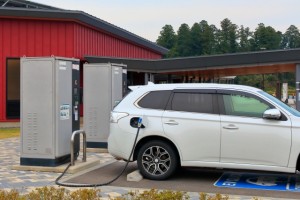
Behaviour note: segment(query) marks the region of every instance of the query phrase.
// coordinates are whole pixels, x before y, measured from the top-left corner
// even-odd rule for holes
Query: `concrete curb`
[[[104,148],[87,148],[87,150],[86,148],[87,152],[94,153],[108,153],[108,149]]]
[[[70,163],[68,163],[54,167],[35,166],[14,165],[12,167],[13,170],[26,171],[32,171],[47,172],[62,173],[66,168],[69,164]],[[93,167],[99,165],[100,161],[99,159],[93,158],[94,159],[89,159],[85,162],[83,162],[80,160],[75,161],[75,165],[70,167],[68,170],[68,173],[74,174],[88,168],[92,168]]]

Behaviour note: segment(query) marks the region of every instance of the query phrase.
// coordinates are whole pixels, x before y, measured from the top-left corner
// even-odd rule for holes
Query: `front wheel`
[[[142,175],[146,178],[154,180],[162,180],[170,177],[176,171],[178,164],[178,159],[174,150],[168,143],[161,141],[156,140],[158,141],[151,141],[147,143],[142,146],[138,153],[137,161],[138,167]]]

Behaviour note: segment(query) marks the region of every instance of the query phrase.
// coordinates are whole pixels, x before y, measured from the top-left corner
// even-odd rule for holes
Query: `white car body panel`
[[[221,162],[224,163],[247,164],[258,165],[265,165],[281,167],[287,167],[290,152],[291,142],[291,122],[289,121],[265,120],[267,119],[258,118],[242,117],[221,115],[222,138],[221,147]],[[223,127],[233,125],[238,129],[226,129]]]
[[[289,116],[291,120],[292,124],[292,139],[291,152],[289,161],[289,165],[287,165],[291,168],[294,168],[297,164],[297,160],[299,156],[300,148],[300,118],[290,115],[292,116]]]
[[[165,111],[163,115],[162,124],[163,122],[164,131],[167,137],[176,142],[176,146],[180,148],[181,156],[181,161],[193,161],[198,160],[212,162],[219,162],[220,158],[220,116],[218,115],[211,114],[191,113],[187,112]],[[175,122],[179,124],[170,124],[169,122]]]

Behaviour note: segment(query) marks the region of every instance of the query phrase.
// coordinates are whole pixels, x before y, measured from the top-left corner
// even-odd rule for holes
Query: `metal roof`
[[[62,9],[47,5],[33,2],[32,1],[22,0],[0,0],[0,7],[15,7],[24,8],[41,9],[47,9],[62,10]]]
[[[158,73],[161,72],[169,72],[188,71],[199,70],[227,68],[233,68],[251,66],[269,65],[285,63],[300,63],[300,48],[296,49],[280,50],[268,51],[250,52],[244,53],[226,54],[206,56],[189,57],[175,58],[171,59],[149,60],[134,59],[118,58],[104,57],[90,56],[85,56],[86,60],[91,63],[105,63],[109,62],[114,63],[119,63],[126,64],[129,70],[133,71],[148,72]]]
[[[110,34],[134,43],[136,44],[163,55],[167,53],[169,50],[141,37],[123,29],[105,21],[101,19],[97,18],[82,11],[78,11],[57,9],[43,9],[35,8],[37,9],[28,8],[6,7],[0,7],[0,17],[11,18],[20,18],[24,19],[28,18],[33,19],[31,18],[42,19],[55,19],[73,21],[77,21],[91,26],[106,32]]]

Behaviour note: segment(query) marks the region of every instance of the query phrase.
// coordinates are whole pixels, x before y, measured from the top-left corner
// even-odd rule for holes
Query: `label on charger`
[[[80,69],[78,64],[72,64],[72,69],[77,70],[79,70]]]
[[[68,104],[64,104],[60,106],[60,120],[68,120],[70,117],[70,105]]]

